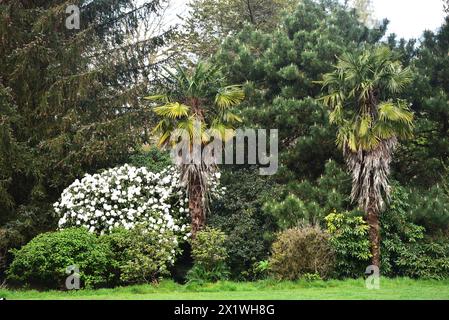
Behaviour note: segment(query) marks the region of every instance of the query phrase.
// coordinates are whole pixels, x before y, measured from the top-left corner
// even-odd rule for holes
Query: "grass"
[[[336,300],[344,299],[351,300],[420,300],[424,299],[441,300],[449,300],[449,280],[440,281],[434,280],[413,280],[404,278],[396,279],[381,279],[380,290],[369,290],[364,287],[364,280],[348,280],[279,282],[269,280],[254,282],[228,282],[228,281],[202,285],[196,284],[181,285],[168,280],[163,281],[157,285],[146,284],[108,289],[69,291],[71,292],[24,290],[16,290],[0,289],[0,296],[9,299],[72,299],[93,300],[104,299],[109,300],[113,299],[182,300],[199,300],[203,299],[220,300],[306,300],[314,299],[325,300],[331,299]]]

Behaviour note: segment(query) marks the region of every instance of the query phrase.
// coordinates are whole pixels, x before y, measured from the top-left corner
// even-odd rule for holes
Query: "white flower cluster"
[[[117,227],[132,228],[137,224],[146,223],[148,227],[162,235],[167,231],[181,239],[186,240],[189,235],[188,218],[188,201],[180,183],[179,174],[175,168],[171,167],[159,173],[150,172],[144,167],[138,168],[125,164],[125,165],[107,170],[99,174],[86,174],[81,180],[77,180],[62,192],[60,201],[54,204],[55,211],[60,216],[59,225],[60,229],[77,226],[84,226],[91,232],[102,234],[108,232]]]
[[[221,173],[217,171],[218,172],[213,173],[208,177],[207,182],[209,185],[209,189],[212,201],[214,199],[219,199],[223,197],[225,193],[226,189],[226,187],[221,187],[220,184]]]

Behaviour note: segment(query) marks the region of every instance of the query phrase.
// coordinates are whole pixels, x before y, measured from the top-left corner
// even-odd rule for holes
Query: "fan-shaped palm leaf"
[[[215,102],[217,106],[224,109],[227,108],[240,104],[243,100],[245,96],[241,86],[239,85],[231,85],[233,86],[228,86],[221,89],[217,93],[215,98]]]
[[[164,105],[157,107],[154,108],[154,111],[157,115],[167,117],[172,119],[186,117],[184,116],[188,116],[189,108],[190,110],[189,106],[182,104],[178,102],[171,102],[173,103],[168,103]]]

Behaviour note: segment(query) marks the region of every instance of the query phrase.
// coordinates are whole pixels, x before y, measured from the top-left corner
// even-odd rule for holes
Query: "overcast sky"
[[[387,18],[390,20],[389,28],[387,33],[396,33],[399,37],[410,38],[419,38],[424,30],[436,30],[441,26],[444,20],[443,4],[441,0],[372,0],[376,18],[380,19]]]

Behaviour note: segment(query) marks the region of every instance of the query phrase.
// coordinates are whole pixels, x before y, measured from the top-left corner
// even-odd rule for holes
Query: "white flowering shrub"
[[[126,229],[131,229],[144,222],[148,227],[161,235],[168,234],[174,235],[179,239],[186,240],[189,235],[188,202],[184,189],[180,184],[178,171],[172,166],[158,173],[149,172],[145,167],[137,168],[126,164],[122,166],[110,169],[98,174],[86,174],[81,180],[77,180],[64,190],[59,201],[54,204],[55,212],[60,215],[59,225],[60,229],[77,226],[84,226],[91,232],[99,234],[108,233],[115,228],[122,227]]]

